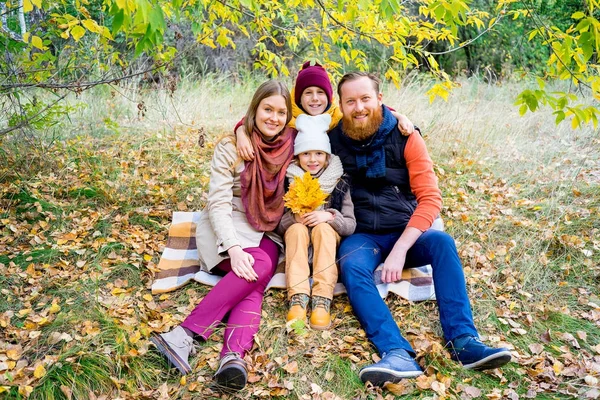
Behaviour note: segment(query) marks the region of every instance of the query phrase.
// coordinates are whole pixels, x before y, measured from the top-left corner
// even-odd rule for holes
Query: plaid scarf
[[[296,131],[291,128],[285,128],[282,133],[272,141],[265,141],[257,129],[253,130],[251,141],[255,155],[254,160],[245,162],[245,167],[240,176],[241,182],[242,201],[245,209],[247,219],[251,226],[260,231],[271,231],[275,229],[283,214],[284,208],[284,182],[286,169],[293,157],[293,144]]]

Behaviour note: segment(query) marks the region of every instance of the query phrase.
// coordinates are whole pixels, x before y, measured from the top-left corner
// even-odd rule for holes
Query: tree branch
[[[2,136],[16,130],[20,129],[25,126],[29,125],[33,122],[44,113],[66,97],[67,93],[65,93],[48,106],[38,112],[33,116],[22,121],[17,125],[0,130],[0,136]]]
[[[490,26],[483,31],[478,34],[475,38],[469,40],[462,44],[457,47],[450,49],[446,51],[438,52],[424,52],[428,55],[442,55],[450,53],[461,49],[469,45],[474,42],[480,37],[491,30],[497,23],[501,20],[502,16],[500,13],[499,15],[494,22],[494,24]]]
[[[95,81],[86,82],[64,83],[24,83],[4,84],[0,85],[0,90],[3,91],[11,89],[26,88],[34,88],[32,87],[47,89],[77,89],[86,90],[99,85],[113,83],[154,71],[165,66],[163,63],[144,70],[117,77],[103,79]]]
[[[536,26],[537,30],[544,39],[550,43],[550,38],[544,34],[544,30],[549,32],[550,30],[534,11],[530,0],[528,1],[526,0],[527,6],[527,11],[532,15],[532,20]],[[580,79],[571,68],[564,63],[559,55],[555,51],[551,43],[548,47],[551,51],[556,57],[558,61],[569,73],[572,79],[575,79],[578,83],[587,88],[591,89],[590,85]]]

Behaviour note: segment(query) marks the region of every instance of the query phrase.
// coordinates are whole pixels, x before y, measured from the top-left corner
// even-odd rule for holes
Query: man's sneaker
[[[153,335],[150,340],[170,363],[180,371],[184,375],[189,374],[192,370],[188,362],[189,354],[195,354],[195,350],[193,346],[193,340],[185,331],[181,326],[179,326],[169,332],[158,335]]]
[[[222,387],[234,390],[240,390],[247,384],[247,371],[246,362],[241,358],[239,353],[235,352],[229,352],[221,359],[219,367],[215,375],[215,379],[217,384]]]
[[[461,362],[464,368],[468,369],[483,370],[497,368],[506,364],[511,361],[511,352],[506,348],[494,348],[487,346],[481,342],[478,337],[466,335],[453,340],[447,344],[453,360]]]
[[[395,383],[405,378],[412,378],[424,374],[419,365],[404,349],[395,349],[383,354],[382,358],[379,362],[366,367],[362,368],[359,374],[360,379],[365,383],[369,381],[376,386],[382,386],[387,382]]]

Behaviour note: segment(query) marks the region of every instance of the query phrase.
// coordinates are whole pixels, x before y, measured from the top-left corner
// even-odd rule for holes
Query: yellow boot
[[[313,296],[312,301],[311,308],[312,308],[310,320],[310,327],[317,330],[324,330],[328,329],[331,325],[331,317],[330,313],[331,299],[319,296]]]
[[[297,319],[305,321],[307,316],[307,308],[309,300],[309,296],[306,294],[296,294],[291,297],[290,302],[290,307],[287,316],[287,322]]]

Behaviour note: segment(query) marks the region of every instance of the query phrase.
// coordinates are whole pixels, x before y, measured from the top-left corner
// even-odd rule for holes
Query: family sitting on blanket
[[[287,175],[290,183],[306,171],[318,179],[321,187],[329,195],[326,205],[318,210],[302,214],[294,214],[288,209],[284,215],[277,230],[285,239],[286,281],[289,303],[288,320],[306,320],[308,301],[312,298],[309,326],[319,330],[328,329],[332,323],[330,311],[335,285],[338,280],[338,268],[336,262],[336,251],[341,238],[353,233],[356,225],[347,176],[342,177],[343,169],[339,158],[332,154],[327,132],[337,126],[343,116],[333,100],[333,89],[328,74],[320,64],[312,65],[306,61],[298,74],[292,93],[294,100],[292,107],[293,118],[288,125],[296,128],[298,132],[294,145],[295,162],[288,167]],[[236,127],[238,153],[248,161],[253,160],[254,155],[241,120]],[[414,127],[404,115],[391,111],[398,120],[398,128],[406,134],[413,133]],[[312,249],[312,297],[310,281],[309,250]]]
[[[355,314],[368,337],[380,353],[381,361],[363,368],[359,374],[362,381],[379,385],[422,374],[413,349],[402,335],[373,281],[373,271],[383,261],[382,282],[399,281],[403,269],[431,263],[442,328],[452,357],[466,368],[485,369],[495,368],[510,362],[511,354],[506,348],[492,349],[481,342],[474,324],[461,265],[453,239],[446,233],[430,229],[441,208],[441,196],[425,144],[420,135],[403,136],[400,132],[402,124],[383,103],[378,78],[367,73],[352,73],[344,75],[337,88],[343,118],[330,133],[331,148],[352,180],[350,193],[356,219],[356,232],[342,240],[338,256],[342,279]],[[273,232],[283,214],[283,194],[285,173],[294,153],[292,146],[295,131],[283,128],[291,117],[291,100],[284,85],[269,80],[258,88],[244,120],[244,130],[248,133],[251,150],[240,148],[241,157],[253,160],[238,164],[233,139],[225,139],[216,146],[212,164],[208,204],[198,228],[202,230],[197,236],[200,258],[207,268],[226,274],[183,323],[170,332],[155,336],[151,339],[172,364],[185,374],[191,371],[187,358],[193,349],[192,339],[207,339],[217,324],[228,314],[221,361],[215,377],[218,384],[235,389],[243,388],[247,379],[246,367],[243,357],[251,347],[260,322],[261,305],[265,286],[275,268],[281,239]],[[327,76],[327,85],[319,78],[314,85],[307,85],[294,97],[296,105],[305,110],[324,102],[328,115],[340,114],[332,111],[331,86]],[[299,75],[316,66],[305,65]],[[245,135],[238,132],[238,146]],[[305,94],[311,102],[301,101]]]

